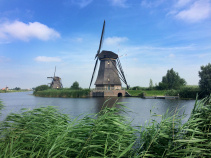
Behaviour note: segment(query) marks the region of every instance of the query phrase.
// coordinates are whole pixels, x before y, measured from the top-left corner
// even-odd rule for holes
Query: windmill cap
[[[118,55],[111,51],[108,51],[104,50],[98,55],[99,59],[110,58],[117,59],[118,57]]]

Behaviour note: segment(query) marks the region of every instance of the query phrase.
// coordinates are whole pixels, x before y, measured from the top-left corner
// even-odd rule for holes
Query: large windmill
[[[101,51],[101,47],[102,45],[105,27],[105,21],[104,21],[99,47],[99,48],[95,57],[95,61],[96,60],[89,88],[90,88],[93,80],[98,62],[100,59],[100,65],[97,78],[95,83],[96,87],[95,89],[98,90],[121,90],[122,86],[121,81],[126,84],[127,88],[129,88],[129,87],[126,80],[123,69],[122,68],[118,55],[111,51],[104,51],[106,50]]]
[[[56,71],[56,67],[55,66],[54,76],[52,77],[48,77],[46,78],[50,78],[53,80],[51,81],[53,82],[49,83],[51,88],[55,89],[62,88],[63,88],[63,86],[61,82],[61,78],[57,76],[55,76]]]

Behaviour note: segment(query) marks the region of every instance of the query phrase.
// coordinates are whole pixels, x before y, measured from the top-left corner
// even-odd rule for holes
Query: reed
[[[182,124],[183,115],[179,115],[179,109],[172,112],[173,113],[168,112],[164,115],[159,123],[153,120],[148,124],[144,126],[141,126],[140,130],[132,126],[130,121],[123,114],[127,111],[123,105],[118,105],[118,108],[114,106],[111,108],[103,107],[99,113],[87,115],[83,119],[75,118],[71,118],[64,114],[61,114],[58,110],[53,107],[43,107],[31,110],[23,109],[20,114],[13,113],[7,116],[6,120],[1,123],[0,130],[0,157],[71,157],[145,157],[211,157],[211,107],[210,98],[204,98],[206,99],[196,101],[190,117],[186,123]],[[155,117],[162,117],[158,115],[155,115]]]
[[[65,89],[58,90],[56,89],[49,89],[47,90],[40,91],[36,91],[33,93],[35,96],[46,97],[55,97],[70,98],[74,98],[87,97],[89,94],[90,90],[88,89],[77,90]]]

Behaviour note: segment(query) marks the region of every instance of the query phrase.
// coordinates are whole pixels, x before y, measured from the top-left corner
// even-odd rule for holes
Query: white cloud
[[[45,25],[38,22],[30,22],[27,24],[20,21],[16,21],[12,22],[8,22],[2,23],[0,25],[0,39],[5,40],[17,39],[25,41],[29,41],[30,39],[35,38],[46,41],[52,39],[61,37],[60,36],[60,34],[53,29]]]
[[[178,12],[175,16],[176,16],[176,18],[188,21],[189,22],[197,22],[208,18],[211,14],[211,7],[210,0],[198,0],[196,1],[192,4],[191,5],[189,8]]]
[[[141,6],[144,7],[148,8],[157,7],[163,3],[165,1],[163,0],[142,0],[141,2]]]
[[[183,7],[190,3],[190,2],[194,0],[178,0],[178,1],[175,6],[178,7]]]
[[[43,56],[39,56],[35,58],[35,61],[42,62],[61,62],[61,59],[58,57],[49,57]]]
[[[128,38],[124,37],[109,37],[107,38],[106,38],[104,42],[105,42],[106,45],[117,45],[128,40]]]
[[[128,0],[109,0],[113,6],[123,7],[127,7],[126,2]]]

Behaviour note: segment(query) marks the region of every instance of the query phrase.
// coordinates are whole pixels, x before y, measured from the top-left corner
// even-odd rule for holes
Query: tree
[[[71,89],[75,89],[74,90],[80,89],[79,85],[80,84],[76,81],[72,84]]]
[[[41,91],[46,90],[50,88],[48,85],[39,85],[41,86],[37,86],[34,91],[37,92],[37,91]]]
[[[153,89],[154,85],[153,87],[153,82],[151,78],[149,84],[149,89]]]
[[[21,88],[19,87],[15,87],[14,90],[21,90]]]
[[[209,95],[211,92],[211,65],[209,62],[208,65],[204,66],[201,66],[201,71],[199,71],[199,78],[200,76],[199,85],[200,89],[205,95]]]
[[[186,83],[185,79],[181,78],[180,77],[178,73],[173,70],[173,68],[170,70],[168,70],[166,76],[163,76],[162,81],[163,82],[160,82],[158,87],[160,88],[158,89],[178,89],[185,85],[186,85]]]

